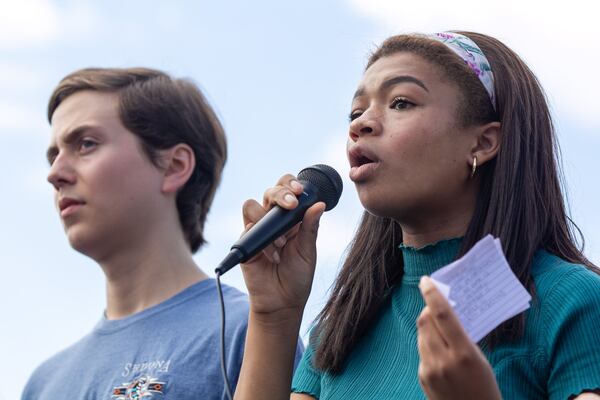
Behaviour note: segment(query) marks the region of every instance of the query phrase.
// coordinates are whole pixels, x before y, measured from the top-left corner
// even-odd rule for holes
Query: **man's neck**
[[[165,301],[195,283],[208,278],[206,274],[197,267],[185,242],[175,240],[166,244],[162,242],[160,246],[154,246],[150,243],[143,245],[131,245],[127,249],[100,263],[106,277],[107,302],[106,315],[108,319],[120,319],[141,311]]]

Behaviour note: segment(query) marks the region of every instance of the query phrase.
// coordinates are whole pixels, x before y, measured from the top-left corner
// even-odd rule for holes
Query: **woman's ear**
[[[473,162],[473,158],[477,157],[477,165],[482,165],[496,157],[500,147],[501,141],[501,123],[496,121],[497,122],[491,122],[477,127],[475,133],[474,142],[471,151],[470,157],[468,161],[470,166]]]
[[[189,145],[183,143],[179,143],[171,148],[163,151],[162,156],[162,162],[164,174],[163,182],[161,188],[164,193],[177,193],[187,182],[193,173],[195,166],[195,154]]]

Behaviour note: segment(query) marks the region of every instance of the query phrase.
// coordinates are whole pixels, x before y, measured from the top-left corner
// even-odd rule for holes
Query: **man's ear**
[[[473,157],[477,157],[477,165],[482,165],[496,157],[497,154],[500,148],[502,131],[501,133],[501,123],[496,121],[497,122],[491,122],[477,127],[475,133],[473,145],[467,161],[471,167],[473,161]]]
[[[194,152],[188,144],[180,143],[171,148],[163,151],[162,154],[162,164],[164,168],[164,177],[161,189],[162,189],[163,193],[177,193],[187,182],[193,173],[195,166],[195,156]]]

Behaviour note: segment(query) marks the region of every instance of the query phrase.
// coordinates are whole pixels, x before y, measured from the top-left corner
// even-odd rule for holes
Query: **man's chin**
[[[71,247],[78,252],[91,257],[94,252],[94,250],[97,246],[98,238],[93,237],[90,232],[86,232],[82,227],[72,226],[66,229],[67,238]]]

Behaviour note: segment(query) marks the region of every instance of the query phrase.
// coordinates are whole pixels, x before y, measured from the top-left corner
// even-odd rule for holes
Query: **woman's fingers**
[[[302,186],[295,176],[290,174],[285,174],[278,180],[277,185],[278,186],[284,186],[288,187],[297,195],[301,193],[303,189]]]
[[[421,280],[419,286],[423,297],[427,306],[430,310],[431,318],[435,324],[443,339],[451,348],[461,348],[461,346],[471,346],[472,344],[468,336],[464,330],[458,318],[447,301],[435,286],[429,277],[424,276]]]
[[[419,380],[428,398],[433,400],[454,398],[467,399],[500,399],[501,395],[491,366],[479,348],[474,344],[470,340],[448,302],[437,289],[430,278],[423,276],[419,286],[426,304],[423,312],[418,321],[420,362],[419,367]]]
[[[287,239],[285,235],[278,237],[273,243],[273,244],[276,248],[280,249],[285,246],[286,242],[287,244]]]
[[[269,209],[276,205],[286,209],[292,209],[298,205],[297,196],[301,194],[303,190],[303,187],[293,175],[287,174],[279,179],[276,186],[266,190],[263,196],[263,207]]]
[[[315,264],[316,260],[316,242],[320,219],[325,209],[325,203],[319,202],[309,208],[304,215],[302,222],[297,228],[298,232],[297,234],[298,252],[307,264]]]
[[[281,261],[282,251],[289,241],[298,236],[298,247],[294,246],[296,250],[300,251],[301,255],[307,258],[312,258],[311,254],[316,253],[315,245],[319,221],[320,217],[325,209],[325,203],[319,202],[311,207],[305,214],[302,223],[296,225],[283,235],[279,237],[261,252],[271,262],[277,264]],[[298,204],[297,196],[301,194],[303,190],[302,184],[292,174],[288,174],[281,177],[278,181],[276,186],[266,190],[263,197],[263,204],[261,205],[254,200],[248,200],[244,203],[242,211],[245,226],[256,223],[268,213],[271,208],[277,206],[287,209],[294,209]]]
[[[267,212],[258,202],[252,199],[250,199],[245,201],[242,207],[242,211],[244,227],[251,223],[254,224],[264,217]]]
[[[242,211],[245,229],[241,236],[242,236],[268,212],[259,203],[251,199],[244,202],[242,209]],[[279,249],[273,244],[271,244],[261,251],[269,261],[269,262],[278,264],[280,261]],[[255,260],[257,256],[247,261],[251,262]]]
[[[441,333],[435,323],[429,307],[425,307],[417,320],[418,340],[418,347],[422,360],[428,363],[432,363],[444,353],[447,351],[447,345]]]

